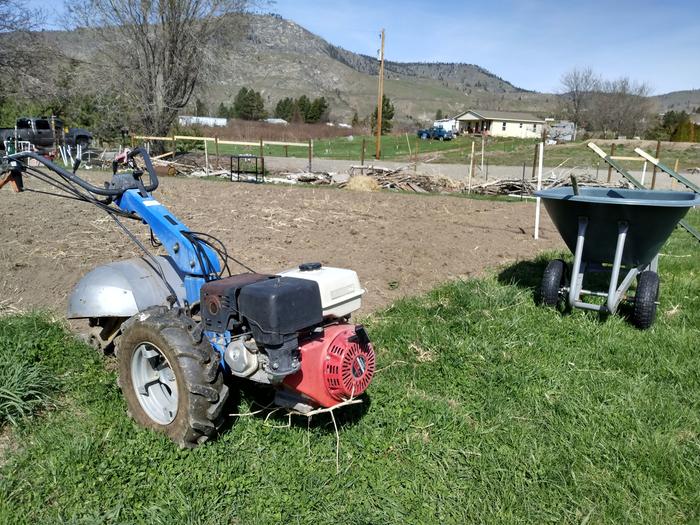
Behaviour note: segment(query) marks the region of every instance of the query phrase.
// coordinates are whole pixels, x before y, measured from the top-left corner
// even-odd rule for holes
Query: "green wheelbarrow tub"
[[[536,191],[535,196],[542,198],[545,207],[561,236],[570,250],[575,252],[580,217],[586,217],[588,221],[582,259],[593,263],[609,263],[613,261],[618,237],[618,225],[624,221],[629,227],[622,258],[622,265],[637,266],[649,264],[658,253],[679,222],[692,207],[700,205],[700,195],[688,192],[616,189],[595,187],[580,188],[578,195],[574,195],[572,186]]]

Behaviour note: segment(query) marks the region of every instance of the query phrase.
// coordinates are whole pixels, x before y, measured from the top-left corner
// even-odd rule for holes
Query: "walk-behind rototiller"
[[[540,302],[547,306],[555,306],[564,298],[569,307],[592,310],[613,315],[624,300],[632,304],[632,321],[638,328],[647,329],[654,323],[659,292],[658,259],[660,249],[689,209],[700,204],[700,195],[689,192],[636,190],[601,188],[580,188],[573,186],[545,190],[535,193],[541,197],[552,220],[574,257],[573,266],[569,272],[565,262],[559,259],[551,261],[545,270],[540,287]],[[584,289],[584,278],[588,273],[609,273],[609,283],[606,291]],[[605,302],[601,304],[583,301],[582,296],[605,298]],[[629,296],[628,292],[636,278],[637,282],[635,296]]]
[[[375,371],[375,354],[364,327],[350,323],[350,315],[360,307],[363,291],[354,271],[308,263],[275,275],[257,274],[230,256],[221,242],[212,236],[190,230],[151,195],[159,183],[148,154],[140,147],[122,156],[127,171],[119,172],[115,160],[112,181],[99,188],[71,172],[34,153],[20,153],[3,158],[4,183],[11,182],[16,190],[43,191],[24,188],[23,174],[50,184],[53,194],[93,204],[107,213],[144,253],[144,257],[110,263],[90,271],[76,286],[69,299],[68,318],[89,320],[93,342],[106,351],[115,350],[119,367],[119,382],[132,417],[143,426],[162,431],[182,447],[191,447],[215,437],[223,422],[231,379],[242,378],[267,385],[275,390],[275,404],[304,413],[322,407],[332,407],[363,394]],[[163,246],[168,255],[153,255],[125,225],[124,219],[140,221],[150,228],[153,247]],[[229,261],[243,265],[249,272],[231,276]],[[45,171],[28,165],[31,158],[49,170]],[[148,185],[142,178],[148,173]]]

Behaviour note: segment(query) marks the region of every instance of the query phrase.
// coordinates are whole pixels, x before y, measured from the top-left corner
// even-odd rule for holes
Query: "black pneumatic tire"
[[[559,291],[565,283],[566,273],[566,264],[562,259],[557,259],[549,262],[544,272],[538,293],[538,304],[549,307],[556,307],[559,302]]]
[[[216,437],[224,421],[223,409],[228,398],[229,388],[224,383],[218,354],[204,337],[197,343],[190,333],[196,326],[193,320],[177,310],[168,310],[163,307],[154,307],[132,317],[122,325],[122,334],[117,343],[116,348],[119,370],[119,384],[127,403],[129,415],[141,426],[162,432],[183,448],[191,448]],[[169,424],[161,424],[150,417],[141,404],[132,379],[132,358],[139,347],[145,343],[154,345],[166,359],[175,377],[177,388],[177,410],[174,419]]]
[[[641,329],[648,329],[654,323],[657,307],[656,303],[659,296],[659,289],[660,281],[657,273],[650,271],[645,271],[640,274],[634,301],[634,306],[632,318],[634,325]]]

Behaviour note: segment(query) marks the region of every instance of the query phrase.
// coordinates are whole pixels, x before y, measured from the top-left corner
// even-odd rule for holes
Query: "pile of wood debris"
[[[268,173],[265,177],[266,182],[281,184],[294,184],[333,185],[342,188],[346,187],[351,178],[360,175],[373,179],[381,189],[421,193],[471,193],[484,195],[531,196],[536,192],[536,181],[529,179],[499,179],[473,184],[470,189],[466,182],[456,180],[440,175],[425,175],[416,172],[413,163],[395,168],[374,165],[352,166],[346,174],[327,172],[286,172]],[[168,175],[192,177],[214,176],[231,177],[230,171],[226,169],[205,169],[200,163],[201,159],[192,154],[179,156],[178,161],[155,158],[153,162],[161,174],[167,170]],[[626,182],[607,184],[587,175],[579,175],[577,179],[579,186],[601,186],[616,187],[625,186]],[[543,189],[552,188],[571,184],[570,177],[562,176],[558,178],[543,181]],[[254,175],[246,178],[242,175],[241,180],[255,179]]]
[[[462,182],[438,175],[423,175],[411,171],[411,164],[394,169],[377,166],[352,166],[349,173],[351,177],[357,175],[364,175],[375,179],[382,189],[389,189],[421,193],[452,193],[465,191],[466,185]],[[338,185],[342,188],[345,184],[342,183]]]
[[[472,186],[471,191],[472,193],[484,195],[531,196],[535,193],[537,186],[536,180],[516,179],[497,179]],[[629,185],[623,181],[609,184],[588,176],[577,176],[578,186],[618,187],[626,187]],[[553,181],[549,180],[543,181],[542,188],[547,189],[571,185],[571,180],[567,177],[563,177]]]

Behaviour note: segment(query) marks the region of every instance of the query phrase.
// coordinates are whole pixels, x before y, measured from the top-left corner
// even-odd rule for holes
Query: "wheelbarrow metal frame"
[[[627,296],[627,292],[637,276],[642,272],[648,270],[656,272],[658,268],[658,253],[649,264],[627,267],[627,272],[621,283],[619,283],[621,270],[623,270],[622,259],[629,226],[626,221],[618,221],[618,229],[617,242],[612,267],[608,269],[601,264],[588,262],[583,260],[583,251],[588,223],[588,217],[580,216],[578,220],[578,232],[571,277],[571,283],[568,289],[564,288],[564,292],[568,291],[568,303],[570,307],[590,310],[614,314],[621,303]],[[584,276],[589,271],[610,271],[610,279],[607,293],[583,289]],[[582,301],[580,297],[586,295],[606,298],[606,303],[601,305]]]

